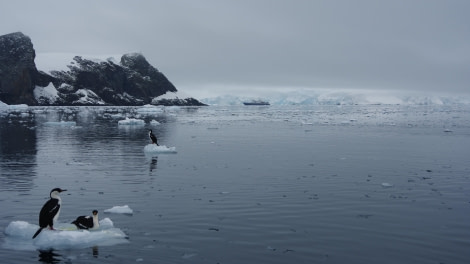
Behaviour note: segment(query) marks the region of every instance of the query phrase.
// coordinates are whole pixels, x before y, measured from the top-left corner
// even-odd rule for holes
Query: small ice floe
[[[444,132],[448,133],[453,132],[451,129],[446,128],[445,130],[444,128]]]
[[[160,122],[159,122],[155,120],[151,120],[150,123],[152,126],[156,126],[160,125]]]
[[[301,124],[304,125],[313,125],[313,123],[312,122],[302,121]]]
[[[177,153],[176,148],[174,147],[168,147],[164,145],[160,145],[158,146],[155,144],[149,144],[144,147],[144,152],[149,154],[162,153]]]
[[[118,121],[118,125],[135,126],[141,126],[145,125],[145,121],[141,119],[129,118],[127,116],[125,120],[120,120]]]
[[[50,122],[45,122],[44,125],[51,126],[76,126],[76,122],[74,121],[58,121],[60,122],[48,121]]]
[[[124,214],[128,214],[132,215],[133,214],[133,210],[127,205],[123,205],[125,206],[113,206],[113,207],[109,209],[105,209],[104,212],[105,213],[109,213]]]
[[[4,229],[5,238],[1,248],[17,250],[46,250],[53,249],[60,250],[79,249],[88,248],[94,246],[107,246],[125,243],[128,243],[128,238],[126,234],[118,228],[115,228],[112,221],[108,218],[105,218],[100,221],[100,225],[99,229],[91,231],[85,230],[77,230],[74,225],[66,223],[56,223],[55,230],[44,229],[34,240],[32,236],[40,226],[23,221],[13,221]]]
[[[385,182],[381,184],[382,187],[387,188],[393,187],[394,185],[390,183]]]
[[[115,113],[117,114],[112,114],[109,116],[113,119],[119,119],[124,117],[123,114],[119,113]]]

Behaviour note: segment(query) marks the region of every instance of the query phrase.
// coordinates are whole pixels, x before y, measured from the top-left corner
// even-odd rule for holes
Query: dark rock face
[[[122,55],[120,62],[116,62],[111,59],[100,61],[85,59],[80,56],[75,56],[68,66],[69,70],[65,71],[51,71],[50,75],[37,70],[34,62],[35,52],[30,38],[21,33],[14,33],[0,36],[0,100],[8,104],[49,105],[140,105],[154,103],[169,105],[205,105],[193,98],[181,99],[166,99],[161,103],[153,99],[168,92],[177,92],[175,86],[159,71],[147,62],[143,55],[136,53]],[[54,97],[49,96],[53,90]],[[44,92],[47,88],[49,93]]]
[[[31,39],[27,36],[20,32],[0,36],[0,100],[8,104],[22,104],[35,105],[36,101],[33,94],[33,91],[36,85],[48,83],[51,77],[46,74],[38,72],[34,63],[35,53]]]
[[[54,85],[62,95],[59,101],[68,102],[75,104],[84,104],[84,100],[75,100],[71,102],[70,94],[77,94],[80,96],[77,92],[81,90],[91,90],[101,101],[88,100],[88,104],[134,105],[149,104],[153,98],[164,94],[167,92],[176,92],[177,90],[169,80],[160,72],[148,63],[142,54],[124,54],[121,59],[121,63],[117,64],[110,59],[98,62],[83,58],[79,56],[74,57],[69,67],[69,71],[52,71],[51,74],[54,78]]]

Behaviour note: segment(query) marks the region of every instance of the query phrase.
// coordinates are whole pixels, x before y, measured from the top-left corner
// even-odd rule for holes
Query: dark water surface
[[[0,258],[2,263],[143,263],[470,263],[470,107],[420,106],[302,106],[271,107],[237,107],[165,108],[160,111],[144,111],[129,107],[65,107],[2,109],[0,115],[0,229],[5,229],[13,220],[37,224],[38,213],[52,188],[58,186],[69,190],[62,195],[63,207],[59,221],[68,223],[79,215],[88,214],[93,209],[103,210],[119,205],[127,205],[135,211],[132,215],[100,213],[101,218],[109,217],[115,225],[128,235],[129,243],[116,245],[42,252],[35,250],[0,248]],[[149,142],[147,134],[150,127],[158,137],[160,144],[176,148],[177,154],[153,154],[143,152]],[[122,126],[117,123],[127,117],[145,120],[145,125]],[[150,120],[157,120],[160,125],[151,125]],[[3,231],[0,235],[0,244],[5,238]]]

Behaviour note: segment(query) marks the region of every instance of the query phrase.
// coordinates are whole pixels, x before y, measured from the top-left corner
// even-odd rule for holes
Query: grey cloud
[[[31,37],[37,52],[70,52],[80,54],[113,54],[134,51],[142,52],[150,62],[166,74],[178,88],[180,84],[187,87],[209,84],[227,84],[294,87],[393,89],[413,89],[429,92],[446,91],[468,93],[470,82],[470,19],[466,12],[470,9],[470,2],[457,0],[445,1],[434,0],[396,1],[349,0],[326,1],[297,0],[293,1],[258,0],[227,1],[223,0],[173,1],[14,1],[3,3],[0,12],[0,34],[21,31]]]

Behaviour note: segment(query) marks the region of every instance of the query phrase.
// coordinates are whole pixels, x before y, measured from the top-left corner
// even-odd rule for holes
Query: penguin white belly
[[[57,220],[60,214],[61,206],[61,200],[59,197],[58,201],[59,200],[58,202],[59,208],[57,212],[53,218],[53,220],[54,224]]]

